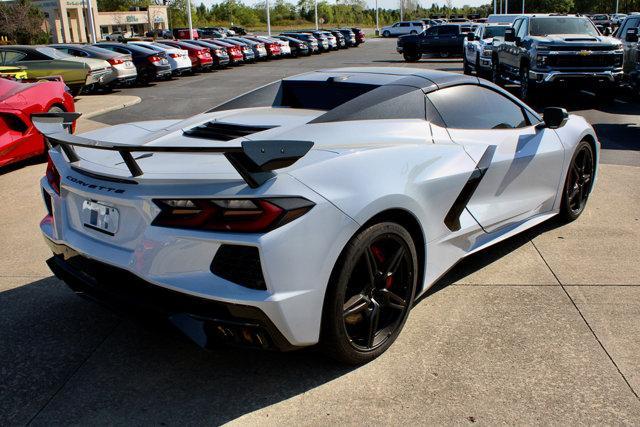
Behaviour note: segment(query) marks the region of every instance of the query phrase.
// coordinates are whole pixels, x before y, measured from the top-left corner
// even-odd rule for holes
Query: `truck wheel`
[[[535,82],[529,79],[529,67],[527,64],[523,64],[520,68],[520,83],[519,92],[520,98],[524,101],[528,101],[532,99],[536,91]]]
[[[471,66],[470,68],[466,55],[467,54],[463,55],[463,71],[465,75],[470,75],[471,73]]]
[[[403,56],[406,62],[413,62],[411,63],[417,62],[421,59],[422,55],[419,53],[410,51],[408,52],[403,53]]]
[[[440,57],[443,58],[448,58],[450,56],[450,52],[449,52],[444,51],[440,53]]]
[[[480,65],[480,59],[479,55],[480,54],[476,55],[475,68],[476,74],[478,77],[482,77],[484,73],[483,73],[481,68]]]
[[[491,81],[497,85],[500,85],[502,80],[500,74],[500,65],[498,60],[495,56],[492,60],[491,71]]]
[[[386,31],[383,31],[382,36],[386,38],[390,36],[390,32],[388,30],[384,30]]]

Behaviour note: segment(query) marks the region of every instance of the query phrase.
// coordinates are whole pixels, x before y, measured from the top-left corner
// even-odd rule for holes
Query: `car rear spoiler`
[[[131,145],[95,140],[69,133],[68,126],[80,117],[80,113],[59,112],[61,113],[36,113],[31,115],[32,122],[37,130],[41,132],[52,147],[60,146],[71,164],[81,160],[73,147],[78,147],[118,152],[133,177],[142,176],[143,172],[131,153],[135,152],[156,153],[222,153],[250,187],[255,189],[276,175],[272,171],[290,166],[307,154],[314,144],[310,141],[280,140],[242,141],[240,146],[163,146]]]

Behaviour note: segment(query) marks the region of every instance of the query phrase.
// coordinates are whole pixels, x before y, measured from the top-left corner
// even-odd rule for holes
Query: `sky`
[[[453,7],[460,7],[465,5],[474,6],[479,6],[491,2],[487,0],[453,0]],[[378,6],[381,8],[399,8],[399,0],[378,0]],[[437,1],[427,0],[417,0],[424,7],[430,7],[433,2],[439,5],[443,5],[445,4],[444,0]],[[202,2],[209,7],[212,4],[218,3],[222,0],[191,0],[196,4],[200,4]],[[261,1],[262,0],[239,0],[248,5],[252,5]],[[371,8],[375,8],[375,0],[365,0]],[[292,3],[297,3],[297,0],[287,0]],[[328,0],[328,2],[333,3],[336,1],[334,0]]]

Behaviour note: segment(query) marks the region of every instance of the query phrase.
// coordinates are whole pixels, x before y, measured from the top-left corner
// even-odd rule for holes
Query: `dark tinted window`
[[[637,28],[640,24],[640,17],[633,17],[635,18],[630,18],[626,19],[624,23],[622,28],[618,32],[618,37],[620,37],[624,38],[626,35],[626,31],[631,28]]]
[[[307,109],[330,110],[377,87],[378,86],[372,85],[335,82],[295,81],[282,81],[282,97],[281,106],[295,108]]]
[[[576,17],[546,17],[544,18],[532,18],[530,21],[530,34],[534,36],[543,36],[557,34],[581,34],[593,36],[600,35],[593,24],[588,18]]]
[[[442,26],[441,28],[440,26],[438,33],[441,35],[453,35],[458,34],[458,27],[456,26]]]
[[[505,26],[497,26],[495,27],[487,27],[483,36],[484,39],[496,37],[503,37],[506,29],[509,27]]]
[[[465,129],[507,129],[524,127],[528,125],[521,107],[503,95],[483,87],[472,85],[463,85],[443,89],[430,93],[428,97],[440,114],[447,127]]]

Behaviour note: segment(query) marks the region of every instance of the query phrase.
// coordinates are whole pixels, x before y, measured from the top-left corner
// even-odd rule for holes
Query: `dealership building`
[[[89,35],[90,31],[87,7],[87,2],[91,1],[94,26],[97,38],[101,39],[105,35],[118,31],[122,32],[128,35],[144,35],[144,33],[153,29],[168,29],[167,5],[150,5],[145,8],[139,8],[135,10],[120,12],[102,12],[98,10],[96,0],[33,0],[33,4],[42,10],[45,15],[44,29],[52,34],[53,43],[85,43],[90,41]]]

